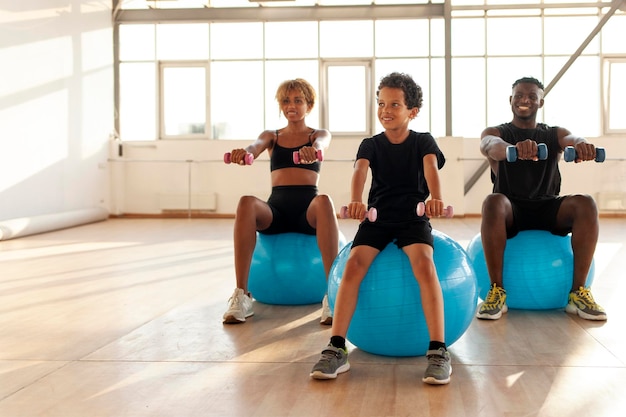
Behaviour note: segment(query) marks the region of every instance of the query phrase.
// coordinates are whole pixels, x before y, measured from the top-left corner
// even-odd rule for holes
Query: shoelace
[[[440,355],[429,355],[428,358],[431,365],[442,367],[447,363],[447,361],[445,357]]]
[[[577,292],[578,296],[586,303],[590,305],[595,305],[595,301],[589,289],[585,288],[580,288]]]
[[[488,293],[484,304],[491,306],[495,306],[497,304],[498,300],[501,296],[502,291],[497,287],[494,286]]]

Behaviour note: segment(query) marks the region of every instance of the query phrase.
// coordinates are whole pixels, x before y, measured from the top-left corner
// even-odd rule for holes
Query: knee
[[[254,205],[256,201],[256,197],[248,195],[241,197],[238,203],[237,210],[237,214],[247,213],[254,209]]]
[[[586,221],[597,221],[598,215],[598,211],[596,203],[592,196],[585,194],[578,194],[572,196],[573,205],[576,209],[578,216]]]
[[[329,195],[324,194],[320,194],[315,197],[309,206],[317,213],[330,216],[335,216],[335,212],[334,205],[332,200]]]
[[[485,198],[482,205],[482,212],[483,218],[493,218],[499,215],[504,216],[508,207],[510,207],[510,202],[506,196],[502,194],[498,193],[492,193]]]

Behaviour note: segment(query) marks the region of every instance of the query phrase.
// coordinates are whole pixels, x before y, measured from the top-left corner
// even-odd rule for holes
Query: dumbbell
[[[254,158],[253,154],[249,153],[247,153],[244,157],[243,161],[245,165],[250,165],[254,162]],[[232,161],[231,160],[231,154],[232,153],[228,152],[224,154],[224,162],[229,165]]]
[[[299,151],[294,151],[293,154],[293,161],[295,164],[299,164],[301,163]],[[316,156],[318,161],[323,161],[323,153],[321,149],[320,149],[316,151]]]
[[[422,216],[424,215],[425,211],[425,204],[424,202],[420,202],[417,206],[416,211],[417,215],[421,217]],[[448,218],[452,218],[454,214],[452,206],[447,206],[449,207],[444,208],[443,212],[445,217]]]
[[[506,158],[508,162],[516,162],[518,158],[517,147],[510,145],[512,146],[507,146],[506,151]],[[547,147],[545,143],[539,143],[537,146],[537,156],[539,160],[546,160],[548,154]]]
[[[574,147],[572,146],[567,146],[564,151],[564,160],[567,162],[571,162],[576,160],[578,156]],[[596,147],[596,153],[595,162],[601,163],[605,161],[606,155],[605,149],[600,147]]]
[[[366,213],[365,217],[371,222],[375,222],[377,218],[377,212],[376,208],[371,207]],[[348,213],[348,207],[346,206],[342,206],[340,210],[340,216],[342,219],[346,219],[350,217]]]

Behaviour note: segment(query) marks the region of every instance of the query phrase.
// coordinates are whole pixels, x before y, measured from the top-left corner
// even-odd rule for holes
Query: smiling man
[[[595,160],[596,148],[584,138],[576,136],[563,127],[551,126],[536,121],[538,110],[544,106],[544,85],[533,77],[524,77],[513,82],[510,100],[513,117],[511,122],[487,128],[481,133],[480,149],[490,163],[493,192],[483,201],[482,212],[481,236],[491,287],[477,313],[477,318],[496,320],[507,312],[505,282],[503,282],[503,260],[507,240],[524,230],[546,230],[556,235],[564,236],[570,233],[574,262],[574,271],[566,311],[589,320],[606,320],[606,312],[594,300],[589,288],[585,288],[586,279],[593,260],[599,232],[598,211],[592,196],[579,194],[560,196],[561,176],[558,164],[562,153],[567,146],[575,147],[577,162]],[[516,162],[507,162],[506,154],[508,146],[514,146],[517,156]],[[538,158],[538,144],[546,144],[547,158]]]

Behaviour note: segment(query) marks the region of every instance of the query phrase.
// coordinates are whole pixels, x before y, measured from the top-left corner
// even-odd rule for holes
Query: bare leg
[[[247,295],[248,291],[248,283],[249,271],[254,250],[256,243],[256,231],[266,229],[271,224],[272,218],[272,212],[268,205],[263,201],[253,196],[243,196],[240,200],[237,209],[234,227],[234,251],[236,282],[237,288],[242,288]]]
[[[433,248],[425,244],[414,244],[403,247],[403,250],[408,256],[414,276],[419,284],[423,310],[431,341],[445,342],[444,301],[441,286],[437,274],[433,259]]]
[[[598,211],[594,200],[589,195],[572,195],[565,198],[557,214],[557,227],[562,228],[571,227],[572,233],[572,238],[571,242],[574,260],[574,269],[572,285],[572,290],[578,290],[579,287],[584,287],[593,259],[598,239],[599,231]]]
[[[307,220],[312,227],[316,229],[317,242],[321,255],[327,280],[329,275],[332,264],[338,253],[338,245],[339,233],[337,217],[332,200],[326,195],[322,194],[315,197],[310,204],[307,213]]]
[[[504,195],[495,193],[490,195],[484,200],[482,208],[481,237],[487,268],[491,283],[503,288],[503,262],[504,254],[507,238],[507,227],[512,226],[513,218],[512,207],[510,201]]]
[[[371,264],[379,252],[377,249],[367,246],[357,246],[351,250],[349,257],[346,263],[341,282],[339,287],[335,304],[335,308],[331,334],[333,336],[339,336],[346,337],[348,328],[357,304],[360,286]]]

